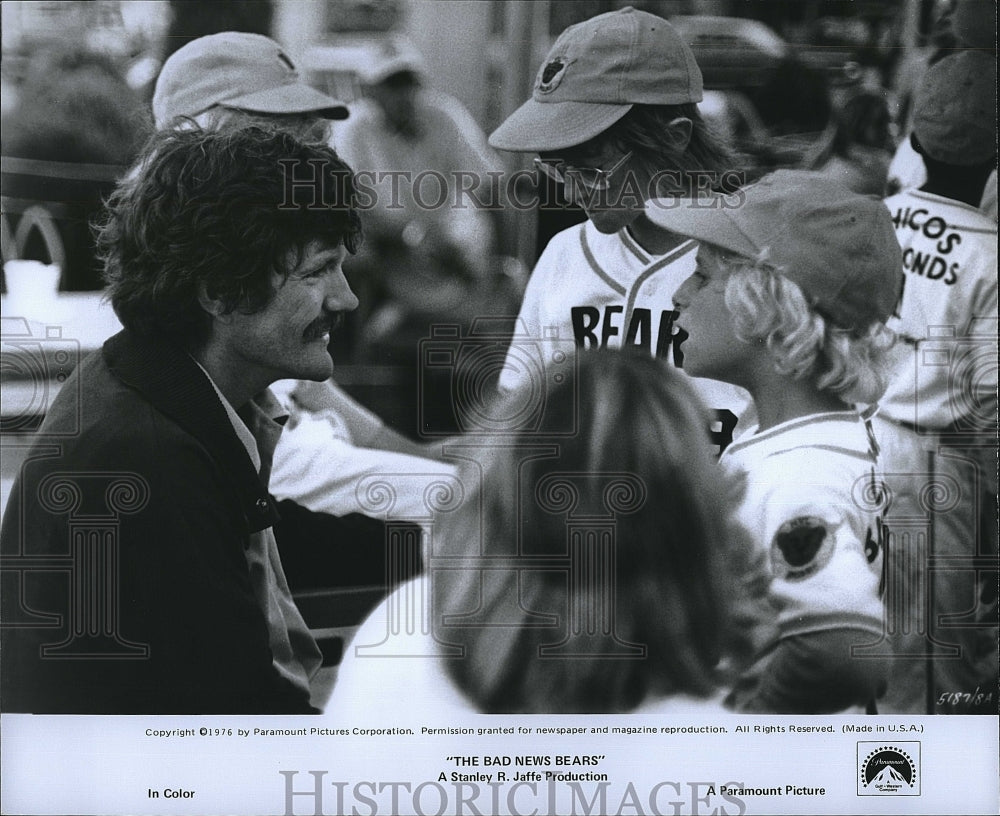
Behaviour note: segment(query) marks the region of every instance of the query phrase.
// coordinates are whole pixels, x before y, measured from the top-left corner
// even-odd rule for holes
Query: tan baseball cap
[[[980,164],[997,155],[997,67],[995,57],[981,51],[963,51],[944,58],[929,67],[918,87],[913,104],[913,130],[922,148],[932,159],[961,167]]]
[[[598,135],[624,116],[635,104],[672,105],[701,101],[703,92],[702,76],[689,47],[669,23],[656,15],[626,7],[620,10],[602,14],[568,28],[559,36],[538,72],[531,98],[509,116],[489,137],[489,144],[498,149],[526,152],[557,150],[581,144]]]
[[[224,32],[195,39],[171,55],[162,68],[156,83],[152,104],[156,126],[161,129],[180,116],[194,117],[216,105],[261,114],[283,114],[312,113],[321,118],[344,119],[349,115],[347,105],[314,89],[302,81],[293,62],[277,42],[262,35],[240,32]]]
[[[707,196],[696,199],[654,199],[647,203],[646,214],[655,223],[671,231],[752,259],[761,259],[798,285],[816,310],[842,329],[864,329],[876,321],[883,322],[892,314],[901,291],[903,270],[902,254],[888,209],[878,197],[857,194],[813,171],[779,170],[732,194]]]
[[[406,72],[421,77],[426,73],[426,67],[422,56],[410,40],[397,36],[383,41],[378,49],[373,53],[370,61],[362,61],[358,67],[358,76],[360,81],[367,85],[375,85],[396,74]]]

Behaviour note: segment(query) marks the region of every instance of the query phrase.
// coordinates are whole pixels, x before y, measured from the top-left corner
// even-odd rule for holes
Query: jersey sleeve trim
[[[762,432],[752,433],[733,442],[726,451],[731,454],[737,451],[791,430],[796,430],[812,424],[823,423],[833,420],[841,420],[854,425],[862,421],[857,412],[850,410],[811,415],[786,422]]]
[[[593,272],[599,277],[614,291],[619,295],[624,297],[626,294],[626,289],[616,281],[601,267],[588,244],[586,236],[586,224],[579,232],[581,249]]]
[[[631,317],[638,295],[646,281],[662,269],[698,247],[698,242],[689,239],[651,265],[640,274],[633,283],[629,291],[625,311],[625,325],[630,325]]]
[[[618,237],[626,248],[644,265],[649,263],[651,259],[639,245],[628,230],[627,226],[619,230]]]
[[[859,647],[875,646],[884,633],[883,619],[861,613],[854,613],[846,611],[832,613],[808,613],[780,622],[778,629],[778,640],[789,637],[827,630],[837,630],[850,629],[868,633],[875,636],[872,642],[867,644],[855,644]]]
[[[864,453],[858,450],[840,446],[819,444],[810,444],[810,449],[851,457],[867,462],[872,462],[873,458],[870,453]],[[797,449],[794,446],[787,449],[774,451],[771,455],[779,456]]]

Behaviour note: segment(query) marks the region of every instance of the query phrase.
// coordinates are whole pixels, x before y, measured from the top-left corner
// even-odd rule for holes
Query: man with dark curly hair
[[[98,236],[111,303],[125,328],[73,371],[49,411],[13,488],[2,531],[2,553],[18,568],[3,570],[3,710],[42,713],[311,713],[310,682],[321,665],[321,654],[292,599],[275,543],[274,526],[311,531],[352,579],[380,583],[384,563],[356,542],[356,520],[317,515],[283,502],[279,513],[267,489],[271,455],[280,432],[279,407],[267,387],[279,378],[327,379],[333,370],[326,342],[341,316],[359,303],[342,274],[342,261],[362,240],[350,170],[330,148],[300,142],[287,133],[255,126],[217,131],[164,132],[153,138],[134,172],[115,189]]]

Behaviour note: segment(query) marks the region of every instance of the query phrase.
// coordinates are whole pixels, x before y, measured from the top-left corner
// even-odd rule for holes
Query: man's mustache
[[[333,333],[341,324],[343,320],[343,312],[335,312],[326,314],[312,321],[306,328],[303,333],[304,337],[308,339],[316,339],[327,333]]]

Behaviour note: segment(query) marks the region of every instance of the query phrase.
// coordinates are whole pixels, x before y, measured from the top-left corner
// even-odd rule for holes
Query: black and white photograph
[[[1000,806],[1000,559],[998,544],[997,4],[992,0],[5,0],[2,4],[0,526],[0,814],[545,815],[994,814]]]

